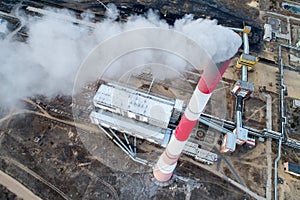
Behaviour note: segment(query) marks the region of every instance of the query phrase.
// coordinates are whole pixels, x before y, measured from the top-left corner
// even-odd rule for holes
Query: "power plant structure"
[[[170,140],[181,116],[185,106],[183,101],[179,99],[172,99],[151,94],[128,87],[123,86],[115,83],[104,83],[100,85],[93,99],[94,110],[91,112],[90,117],[91,121],[95,124],[127,154],[135,161],[144,164],[149,164],[148,161],[138,158],[136,152],[136,138],[148,140],[150,142],[161,146],[166,147]],[[191,156],[197,160],[209,164],[213,164],[217,159],[217,155],[209,151],[200,148],[198,143],[194,141],[189,141],[184,149],[184,154]],[[130,144],[129,137],[134,137],[133,145]],[[116,131],[123,134],[122,136],[124,141],[119,137]]]
[[[183,100],[170,98],[153,94],[140,90],[135,89],[122,85],[110,82],[104,83],[100,85],[93,99],[94,110],[90,114],[91,121],[95,124],[120,148],[135,161],[147,165],[151,165],[148,161],[137,157],[136,146],[136,138],[143,139],[166,148],[153,168],[153,175],[158,182],[164,183],[171,179],[181,153],[188,155],[199,161],[209,164],[213,164],[217,159],[217,154],[211,152],[201,148],[197,141],[189,140],[191,132],[195,131],[194,127],[197,123],[201,123],[213,128],[223,133],[223,139],[220,152],[231,152],[235,150],[237,144],[241,145],[246,143],[250,146],[255,146],[255,138],[248,136],[248,129],[243,127],[242,122],[242,115],[244,100],[250,97],[254,90],[254,84],[248,82],[247,76],[247,72],[253,70],[254,66],[258,60],[255,56],[249,55],[248,35],[252,27],[245,26],[244,29],[234,29],[243,33],[244,51],[238,60],[236,65],[236,69],[241,69],[242,79],[237,81],[231,92],[236,96],[236,117],[234,130],[230,131],[204,119],[202,115],[205,107],[211,96],[229,65],[231,60],[219,64],[215,66],[206,66],[187,106],[185,105]],[[133,146],[130,144],[129,136],[134,138]]]
[[[244,104],[244,101],[251,96],[254,91],[254,84],[249,82],[248,81],[248,71],[252,71],[257,63],[258,62],[258,58],[252,55],[249,55],[249,45],[248,36],[251,31],[251,27],[245,26],[241,31],[243,34],[243,42],[244,50],[240,57],[237,61],[236,65],[236,69],[241,69],[241,80],[238,80],[234,86],[231,92],[236,97],[235,116],[235,120],[236,128],[231,132],[226,133],[224,137],[221,149],[221,152],[233,152],[236,148],[236,144],[241,145],[246,143],[250,146],[255,146],[255,139],[248,136],[248,129],[244,128],[242,122],[242,116]]]
[[[280,164],[280,159],[285,160],[290,153],[284,149],[284,157],[281,149],[283,145],[300,150],[300,142],[289,136],[291,130],[290,114],[289,101],[291,96],[287,94],[294,90],[286,90],[290,83],[284,81],[284,70],[300,71],[296,68],[286,66],[286,58],[287,54],[290,62],[298,62],[295,52],[299,52],[300,41],[294,41],[292,30],[297,29],[292,24],[299,20],[291,16],[284,16],[278,13],[265,12],[269,15],[285,17],[286,21],[268,16],[268,24],[264,25],[265,30],[264,41],[270,41],[277,38],[288,40],[289,45],[275,42],[278,48],[278,71],[276,75],[278,83],[276,87],[279,91],[279,116],[274,113],[273,121],[278,120],[279,128],[276,123],[274,128],[280,132],[272,130],[272,107],[275,103],[272,99],[274,95],[272,88],[273,81],[260,83],[261,76],[256,76],[261,69],[257,69],[255,80],[259,80],[259,92],[267,97],[266,105],[260,106],[265,102],[260,95],[254,94],[254,84],[248,81],[248,72],[252,72],[259,60],[257,56],[250,55],[248,38],[251,32],[251,27],[247,26],[240,28],[228,28],[241,34],[243,41],[243,51],[237,59],[234,68],[240,72],[240,79],[235,82],[229,93],[234,95],[233,102],[229,96],[228,108],[234,112],[227,112],[225,117],[221,119],[218,108],[216,114],[212,114],[210,104],[204,114],[204,109],[210,100],[218,102],[211,96],[229,65],[230,61],[219,63],[215,66],[206,66],[203,72],[184,71],[180,79],[184,81],[188,87],[173,86],[180,81],[167,80],[161,82],[152,77],[143,76],[149,74],[146,70],[135,72],[129,76],[126,84],[102,79],[92,83],[88,82],[78,96],[79,102],[75,99],[70,106],[77,113],[80,123],[78,127],[84,136],[96,133],[94,127],[90,127],[90,121],[94,124],[114,143],[112,152],[114,156],[110,157],[111,145],[104,142],[90,145],[93,149],[103,151],[98,154],[102,160],[105,156],[109,159],[101,162],[113,161],[111,167],[116,163],[115,155],[120,158],[114,151],[117,146],[132,160],[153,169],[152,181],[160,186],[168,186],[174,179],[185,181],[186,185],[176,184],[164,188],[170,190],[174,194],[183,192],[189,197],[194,187],[217,194],[215,187],[206,188],[200,179],[193,179],[198,171],[192,172],[196,163],[185,157],[177,164],[180,156],[184,154],[200,162],[208,164],[216,164],[207,171],[213,171],[227,182],[240,184],[240,189],[249,194],[255,199],[251,194],[251,188],[260,188],[254,192],[262,194],[262,181],[267,175],[266,192],[266,199],[272,199],[271,191],[274,191],[274,199],[278,198],[277,185],[285,180],[287,186],[290,180],[285,178],[283,174],[278,172]],[[36,105],[30,107],[30,114],[34,113],[39,117],[47,117],[54,125],[53,129],[59,128],[68,130],[69,141],[73,142],[73,130],[65,127],[73,124],[72,114],[68,109],[64,110],[69,100],[64,98],[62,103],[56,100],[52,101],[39,101],[44,97],[35,97],[28,99],[35,101]],[[42,6],[34,7],[21,5],[21,9],[27,14],[34,16],[48,15],[62,20],[67,20],[77,25],[83,25],[92,29],[97,27],[97,23],[54,13]],[[28,36],[27,23],[23,23],[20,17],[14,19],[13,13],[1,13],[7,22],[14,21],[15,29],[12,33],[0,32],[0,39],[9,39],[18,36],[17,40],[25,42]],[[255,155],[261,155],[253,151],[246,155],[239,155],[246,150],[236,145],[252,148],[256,145],[256,137],[261,143],[267,137],[266,148],[256,148],[266,155],[267,170],[256,170],[264,166],[265,162],[260,162]],[[91,169],[95,167],[83,156],[77,156],[78,145],[73,155],[79,158],[75,160],[79,167],[91,165],[88,169],[83,168],[88,174],[95,175]],[[273,61],[273,44],[266,46],[267,58],[263,53],[261,66],[267,68]],[[120,184],[112,185],[99,179],[88,183],[92,185],[105,183],[111,191],[104,194],[108,197],[113,193],[117,199]],[[300,176],[300,166],[290,162],[284,162],[284,171],[295,176]],[[237,158],[228,159],[220,153],[231,153],[237,150],[241,163]],[[277,156],[272,167],[273,144],[273,140],[277,142]],[[259,31],[253,26],[253,34],[250,38],[255,44]],[[209,134],[216,136],[218,144],[211,145],[206,139],[211,139]],[[42,146],[43,132],[41,136],[34,136],[34,142]],[[234,75],[226,78],[226,86],[219,89],[227,88],[232,82]],[[187,172],[184,177],[174,174],[177,165],[182,173]],[[132,163],[128,163],[125,158],[124,170],[130,169]],[[151,152],[156,155],[157,151],[164,151],[160,156],[150,157]],[[164,96],[171,93],[175,96],[180,93],[181,97],[175,98]],[[160,95],[150,91],[152,87],[164,94]],[[117,18],[122,22],[126,21],[129,14],[125,13],[125,18]],[[254,96],[253,101],[248,102],[248,108],[244,109],[247,100]],[[298,107],[298,100],[293,99],[293,106]],[[189,96],[192,92],[190,86],[196,87],[190,99]],[[141,185],[143,194],[145,186],[141,178]],[[5,145],[9,152],[14,146]],[[203,174],[211,175],[203,171],[201,178],[207,179]],[[139,81],[129,83],[131,78]],[[243,123],[243,114],[245,110],[244,116],[248,116]],[[206,130],[207,126],[217,131]],[[162,16],[167,17],[167,9]],[[141,156],[138,151],[147,153]],[[62,168],[68,167],[67,161]],[[274,189],[270,186],[273,179]],[[0,23],[7,25],[0,18]],[[20,145],[13,140],[13,145]],[[158,187],[151,187],[151,192]],[[210,184],[215,185],[213,178]],[[246,165],[247,173],[243,173]],[[145,183],[149,186],[148,178]],[[129,193],[133,190],[126,188]],[[127,10],[127,6],[120,6]],[[265,62],[272,62],[265,66]],[[268,107],[264,113],[264,106]],[[67,153],[63,158],[71,155]],[[16,159],[20,163],[23,159]],[[272,169],[275,173],[272,178]],[[288,77],[290,81],[294,76]],[[232,175],[236,177],[231,181]],[[208,168],[198,165],[203,169]],[[216,146],[220,147],[219,151]]]
[[[105,127],[114,129],[137,137],[160,145],[165,148],[171,138],[172,131],[169,127],[169,123],[174,123],[179,119],[183,106],[183,100],[171,100],[167,99],[141,92],[130,88],[111,83],[106,84],[102,84],[99,88],[94,98],[94,105],[96,109],[91,114],[92,123],[98,123]]]

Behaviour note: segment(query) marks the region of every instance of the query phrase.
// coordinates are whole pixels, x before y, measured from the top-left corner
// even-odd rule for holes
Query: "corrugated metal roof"
[[[295,173],[300,175],[300,165],[292,163],[289,162],[288,165],[288,171],[294,173]]]
[[[252,55],[246,54],[242,54],[242,58],[246,60],[248,60],[254,62],[256,61],[256,57]]]
[[[102,84],[99,88],[94,98],[94,104],[100,104],[105,105],[109,107],[116,108],[143,116],[148,118],[154,120],[161,122],[161,128],[167,128],[172,112],[175,102],[158,97],[148,94],[132,89],[113,84]]]
[[[231,149],[231,151],[235,151],[236,145],[236,135],[229,132],[225,135],[227,135],[226,148]]]
[[[239,127],[236,129],[237,131],[236,135],[237,133],[237,138],[241,140],[246,141],[248,138],[248,130],[244,128],[240,127]]]

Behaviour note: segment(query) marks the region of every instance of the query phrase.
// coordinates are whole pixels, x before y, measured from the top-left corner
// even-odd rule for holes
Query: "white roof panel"
[[[107,105],[107,106],[117,108],[131,112],[135,113],[142,116],[148,117],[148,118],[163,122],[166,126],[168,125],[170,118],[172,114],[172,110],[174,106],[174,101],[168,100],[138,91],[133,89],[112,84],[102,84],[99,88],[94,98],[95,103]]]

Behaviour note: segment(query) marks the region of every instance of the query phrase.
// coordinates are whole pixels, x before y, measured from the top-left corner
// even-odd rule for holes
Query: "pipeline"
[[[204,113],[199,117],[199,122],[223,133],[224,135],[224,131],[228,130],[230,132],[236,127],[234,123],[234,122],[229,121],[222,119]],[[279,132],[268,129],[259,130],[250,127],[244,126],[244,128],[248,130],[250,135],[258,137],[269,138],[276,139],[274,140],[279,140],[281,136],[281,133]],[[282,144],[293,148],[300,149],[300,141],[295,140],[287,137],[286,141],[283,141]]]
[[[281,151],[282,137],[278,140],[278,154],[274,162],[274,199],[277,200],[278,198],[277,192],[278,176],[277,168],[278,166],[278,162],[280,159],[281,155]]]
[[[242,118],[243,106],[244,100],[242,96],[237,96],[236,99],[236,109],[235,107],[236,111],[236,127],[238,128],[243,126],[242,123]]]
[[[249,53],[249,47],[248,34],[244,32],[243,35],[243,39],[244,51],[243,53],[248,55]],[[242,81],[243,81],[247,82],[248,80],[248,73],[247,69],[248,70],[247,66],[243,65],[242,68]]]

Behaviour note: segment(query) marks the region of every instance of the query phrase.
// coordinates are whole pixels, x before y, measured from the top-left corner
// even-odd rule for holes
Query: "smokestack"
[[[217,64],[217,67],[207,66],[204,71],[201,77],[186,109],[168,145],[156,164],[153,171],[154,177],[160,182],[165,182],[169,180],[172,176],[178,160],[183,149],[191,133],[206,105],[212,93],[221,79],[223,74],[230,64],[230,60],[222,63]]]

